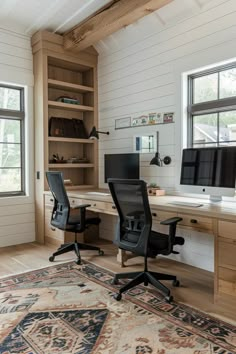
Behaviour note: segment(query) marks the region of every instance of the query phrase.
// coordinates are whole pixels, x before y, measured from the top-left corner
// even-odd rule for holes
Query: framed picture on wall
[[[128,117],[120,118],[115,120],[115,129],[118,129],[129,128],[131,124],[131,118],[130,116],[126,116]]]

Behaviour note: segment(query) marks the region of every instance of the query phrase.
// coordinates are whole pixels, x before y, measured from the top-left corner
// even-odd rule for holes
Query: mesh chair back
[[[152,225],[152,218],[148,198],[146,184],[143,180],[136,180],[108,179],[108,184],[119,215],[119,223],[114,242],[121,248],[134,252],[137,254],[145,256],[147,253],[148,241]]]
[[[69,201],[64,185],[62,174],[61,172],[53,172],[49,171],[51,172],[46,172],[46,176],[50,190],[53,196],[54,200],[54,206],[51,218],[51,224],[57,228],[64,230],[66,229],[66,226],[68,221],[70,209],[70,205]]]

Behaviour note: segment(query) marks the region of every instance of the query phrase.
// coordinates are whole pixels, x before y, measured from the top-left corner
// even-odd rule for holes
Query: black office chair
[[[55,257],[62,254],[66,253],[70,251],[75,251],[77,258],[76,264],[81,264],[80,250],[97,250],[99,253],[99,255],[103,255],[104,253],[99,247],[77,242],[77,234],[86,231],[84,230],[90,226],[88,225],[97,225],[100,223],[100,219],[96,217],[92,218],[86,218],[86,208],[90,206],[89,204],[79,205],[72,208],[74,209],[78,209],[80,213],[77,215],[70,215],[70,211],[71,209],[68,197],[64,186],[63,177],[61,172],[51,172],[46,172],[48,184],[54,199],[54,205],[51,217],[51,225],[59,229],[66,231],[75,233],[75,238],[74,243],[63,244],[59,247],[57,251],[50,256],[49,261],[53,262]]]
[[[145,261],[144,266],[144,272],[139,272],[119,273],[114,276],[113,284],[118,284],[118,280],[124,278],[131,278],[132,280],[120,288],[118,293],[114,297],[118,302],[122,297],[122,293],[142,283],[146,286],[150,283],[165,294],[165,300],[170,303],[173,299],[168,288],[159,280],[172,280],[174,286],[180,286],[176,276],[172,275],[148,271],[147,260],[148,257],[155,258],[158,254],[167,255],[171,253],[179,253],[173,250],[174,245],[184,245],[184,238],[175,236],[177,223],[183,219],[176,217],[160,222],[164,225],[169,225],[169,235],[152,231],[152,216],[149,204],[146,183],[141,180],[108,179],[108,184],[116,207],[119,215],[119,221],[117,227],[114,243],[120,248],[133,253],[138,256],[143,256]]]

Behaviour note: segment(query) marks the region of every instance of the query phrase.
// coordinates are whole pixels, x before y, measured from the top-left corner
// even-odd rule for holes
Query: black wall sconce
[[[89,135],[89,139],[94,139],[98,140],[99,138],[99,134],[104,134],[109,135],[109,132],[105,132],[97,131],[95,127],[96,126],[94,126],[91,131]]]
[[[151,165],[156,165],[160,167],[162,167],[164,162],[165,165],[169,165],[171,162],[171,158],[170,156],[166,156],[162,159],[161,160],[160,153],[158,152],[156,152],[155,156],[151,159],[150,164]],[[158,149],[159,137],[159,132],[157,132],[157,150],[160,150]]]
[[[171,158],[170,156],[166,156],[162,159],[161,159],[159,151],[158,153],[157,151],[155,155],[150,162],[150,165],[156,165],[162,167],[164,162],[165,165],[167,165],[171,163]]]

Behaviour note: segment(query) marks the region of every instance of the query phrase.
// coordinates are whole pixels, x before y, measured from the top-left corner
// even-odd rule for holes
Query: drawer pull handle
[[[194,224],[196,224],[198,221],[195,219],[191,219],[190,222]]]
[[[152,213],[152,216],[156,217],[158,215],[156,213]]]
[[[113,204],[112,209],[116,209],[116,205],[115,207]]]
[[[52,227],[51,228],[52,231],[56,231],[56,229]]]
[[[53,199],[51,197],[50,202],[53,202]]]

